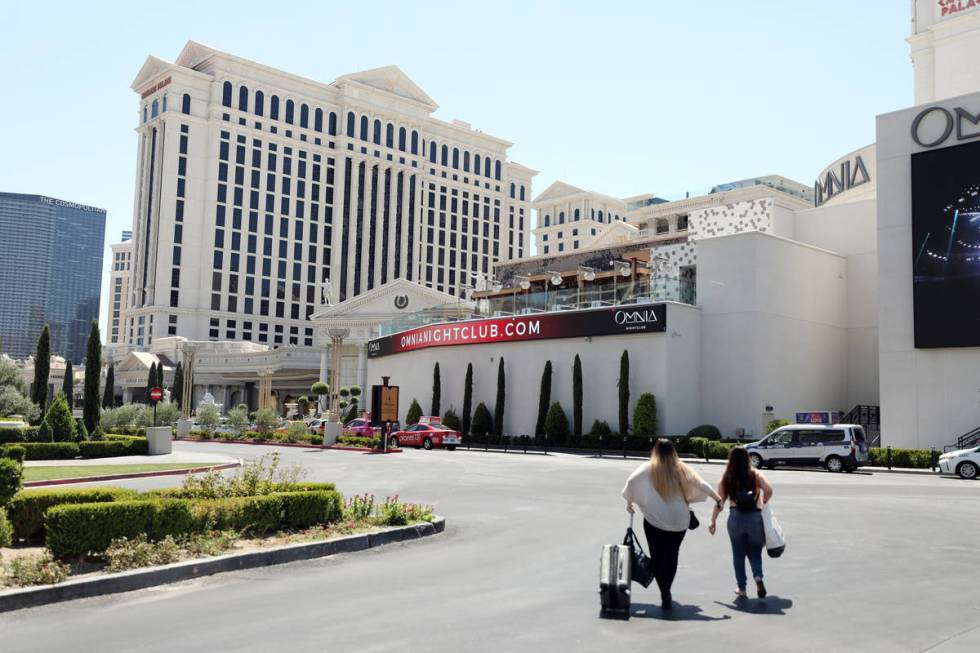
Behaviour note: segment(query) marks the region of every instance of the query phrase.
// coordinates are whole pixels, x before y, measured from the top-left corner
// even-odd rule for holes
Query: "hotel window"
[[[191,110],[191,99],[190,95],[185,93],[182,97],[182,113],[186,114],[190,114]]]
[[[158,100],[154,99],[151,105],[151,119],[157,117],[159,108]]]
[[[300,106],[300,128],[309,128],[309,107],[305,103]]]
[[[521,201],[525,201],[525,186],[521,185],[520,188],[520,196],[519,196]],[[578,215],[578,210],[576,210],[576,215]]]
[[[502,172],[502,168],[501,163],[498,159],[495,163],[495,178],[498,182],[501,180]]]
[[[223,106],[228,107],[232,107],[232,84],[228,81],[223,82],[223,89],[222,102]]]
[[[430,154],[429,158],[431,163],[436,164],[437,162],[437,145],[436,141],[430,141]]]
[[[314,130],[318,132],[322,132],[323,128],[323,110],[319,108],[316,108],[314,114]]]
[[[272,95],[270,101],[270,111],[269,115],[270,119],[275,120],[279,120],[279,103],[280,105],[279,97],[275,95]]]
[[[367,116],[362,116],[360,120],[360,139],[365,141],[369,140],[369,120]]]
[[[243,85],[239,88],[239,92],[238,109],[243,112],[247,112],[248,108],[248,91],[247,87]]]
[[[285,105],[285,122],[289,124],[293,124],[294,120],[294,102],[288,98]]]
[[[387,148],[394,148],[394,124],[388,123],[386,127],[385,143]]]
[[[669,232],[669,222],[665,219],[657,219],[656,224],[656,235],[665,234]]]
[[[688,230],[689,218],[688,214],[682,214],[677,217],[677,231],[684,231]]]
[[[418,141],[419,139],[418,132],[413,130],[411,136],[411,154],[415,155],[418,154]]]
[[[479,176],[481,172],[481,156],[478,154],[474,154],[474,173]]]
[[[565,222],[565,215],[563,211],[562,211],[560,212],[559,213],[558,224],[564,224]]]
[[[398,149],[401,151],[405,151],[406,147],[406,137],[407,133],[405,127],[400,127],[398,135]]]
[[[337,127],[337,116],[335,112],[330,112],[328,122],[328,133],[331,135],[336,135]]]
[[[375,119],[373,123],[373,143],[380,145],[381,143],[382,131],[381,120]]]
[[[350,111],[347,115],[347,127],[346,132],[347,136],[352,138],[355,137],[355,115]]]
[[[259,116],[262,116],[264,111],[264,95],[262,91],[256,91],[255,95],[254,104],[254,113]]]

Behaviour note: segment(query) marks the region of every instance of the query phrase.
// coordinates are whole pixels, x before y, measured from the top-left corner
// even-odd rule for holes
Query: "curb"
[[[323,445],[319,447],[323,449],[359,452],[365,452],[374,455],[379,455],[398,453],[402,453],[402,448],[383,450],[385,451],[366,447],[358,447],[354,446],[346,447],[330,445]]]
[[[128,571],[88,579],[70,580],[60,584],[17,589],[0,592],[0,613],[65,601],[131,591],[188,580],[224,572],[268,566],[313,559],[340,553],[349,553],[398,542],[419,539],[443,532],[445,528],[445,518],[435,517],[433,522],[397,528],[383,532],[348,536],[328,541],[292,544],[272,549],[246,553],[225,555],[207,559],[190,560],[163,566]]]
[[[216,465],[182,469],[124,473],[107,475],[33,481],[23,483],[23,487],[32,488],[66,484],[71,484],[145,478],[163,476],[186,475],[211,471],[217,471],[239,467],[243,464],[239,460],[235,462]]]
[[[173,441],[180,442],[207,443],[230,444],[242,444],[266,446],[271,446],[316,449],[339,450],[361,452],[365,452],[373,454],[400,453],[403,451],[401,448],[384,451],[366,447],[345,447],[330,445],[323,445],[300,443],[287,443],[275,441],[236,440],[214,439],[210,440],[204,439],[178,438]]]

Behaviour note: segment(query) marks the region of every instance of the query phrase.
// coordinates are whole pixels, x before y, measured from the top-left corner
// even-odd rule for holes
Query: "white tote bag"
[[[770,504],[766,503],[762,511],[762,517],[764,526],[767,554],[772,558],[777,558],[782,555],[785,549],[785,539],[782,528],[774,515]]]

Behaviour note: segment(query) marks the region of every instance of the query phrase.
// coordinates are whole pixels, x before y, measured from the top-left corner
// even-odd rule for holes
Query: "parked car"
[[[859,467],[869,464],[869,448],[863,428],[859,425],[848,424],[820,425],[794,424],[777,429],[758,442],[745,445],[754,466],[771,468],[779,465],[802,466],[822,466],[832,472],[852,472]]]
[[[964,479],[977,479],[980,475],[980,447],[958,450],[942,454],[939,459],[938,466],[941,474],[957,475]]]
[[[408,446],[421,447],[428,450],[437,447],[443,447],[451,451],[462,443],[461,434],[454,430],[443,427],[438,418],[423,418],[420,422],[405,429],[396,431],[389,439],[390,447]]]
[[[362,418],[357,418],[345,424],[342,431],[342,435],[347,436],[365,437],[369,438],[374,437],[380,437],[380,426],[373,426],[369,420]]]

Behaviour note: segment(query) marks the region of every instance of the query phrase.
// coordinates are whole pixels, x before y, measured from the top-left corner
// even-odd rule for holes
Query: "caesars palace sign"
[[[373,340],[368,343],[368,356],[372,358],[433,347],[509,342],[518,342],[560,338],[664,332],[666,327],[666,308],[664,303],[562,313],[556,313],[444,323],[425,326]]]

